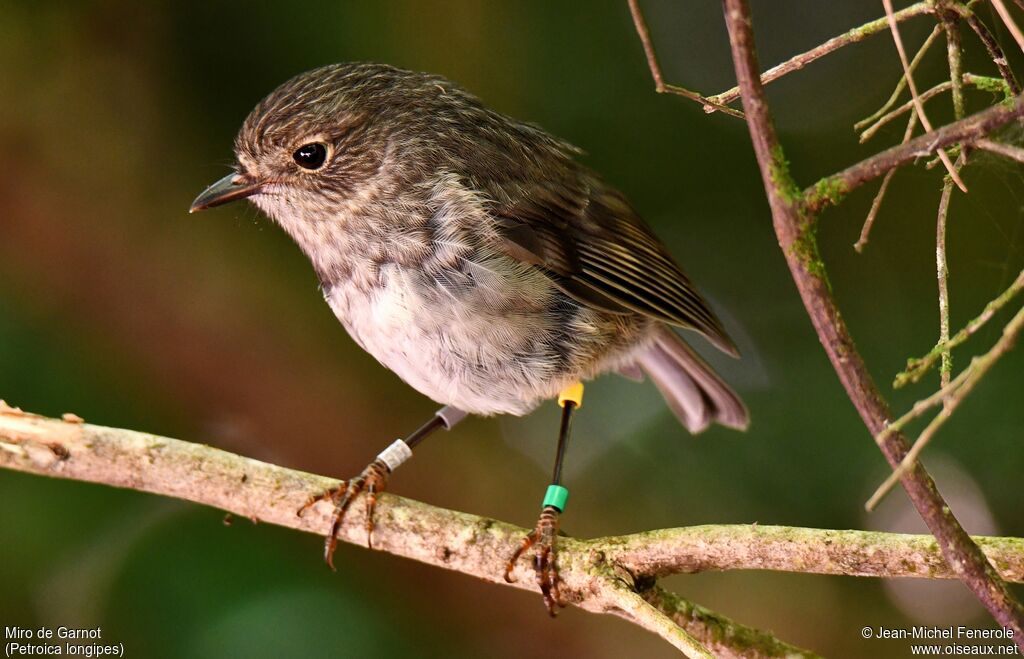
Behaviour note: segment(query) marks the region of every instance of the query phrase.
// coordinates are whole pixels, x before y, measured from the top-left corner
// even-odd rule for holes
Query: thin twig
[[[863,225],[858,241],[854,245],[854,250],[861,254],[869,241],[869,235],[881,207],[882,202],[890,184],[897,170],[893,169],[885,174],[881,185],[874,199],[871,207]],[[911,112],[901,144],[904,144],[909,141],[914,131],[917,124],[917,115]]]
[[[1024,326],[1024,308],[1022,308],[1005,327],[999,341],[984,355],[973,359],[969,367],[938,392],[935,402],[930,405],[919,406],[915,404],[914,408],[899,420],[901,427],[911,420],[922,414],[924,410],[940,401],[944,404],[943,408],[924,429],[900,464],[872,496],[866,504],[868,510],[873,509],[878,503],[908,470],[912,469],[921,453],[938,430],[996,362],[1012,348]]]
[[[983,139],[975,142],[975,146],[990,152],[1024,163],[1024,148],[1019,147],[999,142],[989,139]]]
[[[1024,291],[1024,270],[1022,270],[1012,284],[1002,293],[986,305],[981,314],[972,320],[945,344],[945,348],[952,349],[964,343],[979,330],[997,313],[1018,294]],[[916,383],[939,360],[942,350],[942,346],[936,346],[929,353],[918,359],[910,359],[906,369],[897,375],[893,384],[894,388],[900,388],[909,383]]]
[[[666,84],[664,80],[644,16],[637,0],[627,0],[636,31],[640,39],[651,74],[655,84],[655,91],[659,93],[670,93],[684,97],[702,104],[706,112],[720,111],[734,117],[743,118],[742,112],[710,99],[698,93],[677,85]]]
[[[882,0],[893,38],[900,60],[905,72],[908,86],[918,115],[924,129],[929,132],[933,132],[933,128],[925,113],[923,103],[918,94],[914,79],[909,70],[909,63],[895,17],[891,0]],[[960,177],[944,149],[939,149],[938,154],[953,180],[963,192],[967,192],[966,186]]]
[[[940,387],[949,383],[952,370],[952,358],[950,350],[946,345],[950,336],[948,276],[949,274],[946,247],[948,212],[953,190],[951,181],[947,179],[944,183],[937,214],[936,231],[936,264],[940,331],[938,343],[942,348],[940,375]],[[955,14],[940,11],[940,15],[947,39],[947,55],[955,120],[961,120],[964,116],[963,77],[961,43],[958,23],[954,20]],[[954,167],[958,171],[966,164],[967,150],[961,149]]]
[[[802,197],[792,178],[774,128],[758,70],[751,15],[747,0],[723,0],[733,59],[753,146],[770,206],[777,238],[814,328],[847,393],[872,435],[878,437],[892,415],[866,368],[833,297],[817,247],[813,218],[808,207],[815,198],[818,204],[834,203],[838,194],[848,190],[846,178],[831,177]],[[1000,624],[1011,629],[1017,646],[1024,648],[1024,611],[978,546],[972,541],[943,499],[930,475],[916,462],[900,481],[914,506],[940,545],[944,556],[966,586]],[[909,449],[905,436],[894,432],[878,445],[894,470],[902,461]],[[886,173],[917,140],[912,140],[881,160],[877,160],[867,169],[874,176]],[[989,115],[987,111],[942,129],[949,135],[1002,115]],[[933,143],[924,149],[929,152],[942,146]],[[1024,113],[1020,100],[1013,106]],[[941,130],[929,134],[937,137]]]
[[[1024,35],[1013,19],[1002,0],[991,0],[991,1],[1000,17],[1022,51],[1024,53]]]
[[[952,98],[954,110],[954,119],[959,120],[965,116],[963,87],[964,81],[962,58],[962,50],[961,37],[955,13],[942,11],[940,15],[943,28],[946,34],[947,48],[947,57],[950,75],[950,82],[952,86]]]
[[[889,99],[874,114],[859,121],[854,126],[855,130],[859,130],[883,116],[895,104],[902,92],[906,88],[907,80],[907,73],[905,70],[898,81],[896,86]],[[941,33],[940,25],[935,27],[920,47],[910,63],[909,70],[911,74],[915,71],[920,62]]]
[[[860,135],[859,140],[862,144],[874,137],[881,128],[895,119],[913,109],[915,102],[911,99],[902,105],[877,118],[874,123],[865,129]],[[962,76],[962,83],[984,90],[991,90],[996,87],[1005,87],[1005,82],[1000,79],[977,75],[965,72]],[[922,102],[926,102],[938,95],[954,88],[953,82],[949,81],[938,84],[920,95]],[[961,115],[956,119],[963,119]]]
[[[953,191],[952,181],[947,178],[944,182],[937,213],[936,232],[936,272],[938,296],[939,318],[939,335],[938,344],[941,355],[940,378],[940,387],[944,387],[949,384],[952,370],[952,361],[951,350],[948,345],[950,334],[948,278],[948,268],[946,252],[946,241],[948,213]],[[956,163],[958,169],[962,167],[966,160],[966,152],[962,151]],[[945,408],[950,409],[948,403]]]
[[[874,137],[880,129],[895,119],[911,110],[915,107],[915,101],[912,99],[902,105],[892,110],[878,118],[875,122],[862,132],[859,138],[860,143],[864,143]],[[947,81],[939,84],[925,91],[920,97],[920,101],[924,103],[941,94],[952,89],[953,87],[952,83]]]
[[[845,46],[857,43],[887,28],[887,19],[883,17],[870,22],[831,39],[816,47],[769,69],[761,75],[761,84],[767,84],[776,80],[787,74],[801,69],[808,64]],[[897,23],[921,15],[932,13],[934,9],[931,2],[926,1],[917,3],[895,13]],[[723,104],[731,103],[741,97],[740,88],[736,86],[719,94],[707,98]]]

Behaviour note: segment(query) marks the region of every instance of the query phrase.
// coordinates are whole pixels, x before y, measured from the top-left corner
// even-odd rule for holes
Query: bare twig
[[[962,58],[962,45],[956,13],[942,11],[940,15],[942,22],[942,26],[946,34],[947,48],[947,57],[950,74],[950,82],[952,86],[952,97],[954,109],[954,116],[957,121],[965,116],[963,87],[964,81]]]
[[[909,63],[895,17],[891,0],[882,0],[893,38],[900,60],[903,66],[908,87],[917,113],[924,129],[929,132],[933,132],[933,128],[925,113],[923,103],[918,94],[915,81],[910,72]],[[938,154],[950,176],[962,191],[967,192],[966,186],[960,177],[944,149],[940,148]]]
[[[954,379],[932,396],[914,405],[910,411],[881,433],[885,435],[897,431],[922,414],[928,408],[942,402],[945,406],[931,421],[921,433],[910,450],[900,464],[865,504],[870,511],[904,474],[915,465],[918,457],[938,430],[997,361],[1010,350],[1024,327],[1024,309],[1021,309],[1005,327],[999,341],[984,355],[973,359],[969,367],[965,369]]]
[[[880,129],[895,119],[914,108],[914,101],[912,99],[879,117],[861,133],[859,139],[862,144],[874,137]],[[1005,87],[1005,83],[1001,79],[967,73],[962,75],[962,83],[986,90],[992,90],[998,87]],[[920,95],[921,102],[926,102],[938,95],[954,88],[952,81],[938,84]],[[963,115],[955,117],[962,120]]]
[[[946,241],[949,206],[953,191],[952,183],[948,178],[944,183],[937,214],[936,233],[936,264],[940,331],[938,343],[942,348],[940,375],[940,387],[949,384],[952,368],[952,358],[950,350],[946,345],[949,339],[949,315],[948,266],[946,248]],[[940,15],[947,38],[947,55],[955,119],[960,120],[964,118],[963,78],[961,45],[959,27],[955,20],[955,14],[941,11]],[[966,164],[967,150],[961,149],[954,168],[957,172]]]
[[[1024,163],[1024,148],[1019,147],[999,142],[989,139],[982,139],[975,142],[975,146],[981,149]]]
[[[768,657],[815,656],[762,632],[743,626],[654,586],[652,580],[668,575],[713,570],[768,570],[875,577],[956,578],[932,536],[750,525],[714,525],[661,530],[589,540],[561,538],[559,559],[566,598],[584,610],[615,614],[653,629],[675,643],[684,644],[683,637],[652,611],[639,609],[636,593],[717,656]],[[310,494],[336,484],[335,480],[264,463],[207,446],[126,430],[86,424],[72,414],[62,421],[28,414],[0,404],[0,467],[47,476],[113,485],[194,502],[267,523],[321,535],[329,528],[330,510],[319,505],[300,518],[294,513]],[[384,493],[378,503],[373,548],[477,577],[504,587],[503,563],[520,541],[525,529],[490,519],[443,509]],[[975,538],[1009,581],[1024,582],[1024,538]],[[360,500],[338,534],[345,542],[366,545]],[[533,581],[523,577],[513,587],[531,589]]]
[[[706,112],[720,111],[731,116],[743,118],[742,112],[708,98],[698,93],[682,87],[665,83],[644,16],[637,0],[627,0],[634,24],[644,50],[645,56],[653,79],[655,83],[655,91],[659,93],[669,93],[681,96],[695,101],[701,104]]]
[[[895,88],[890,97],[883,106],[872,115],[861,120],[854,125],[855,130],[859,130],[877,120],[884,115],[895,104],[902,92],[906,88],[907,80],[907,73],[905,70],[899,79]],[[922,44],[913,58],[910,63],[909,70],[911,74],[915,71],[918,65],[942,31],[940,26],[936,26]],[[865,139],[862,135],[862,142]]]
[[[858,241],[853,245],[856,252],[861,253],[867,244],[870,232],[876,219],[883,200],[891,181],[895,174],[896,169],[892,169],[885,174],[881,185],[872,203],[871,207],[863,225]],[[905,144],[911,137],[917,124],[917,115],[911,112],[901,144]]]
[[[945,386],[949,384],[952,367],[951,351],[948,346],[949,338],[949,312],[948,269],[946,251],[946,238],[949,207],[953,191],[952,181],[947,178],[943,186],[938,207],[936,227],[936,274],[938,295],[939,321],[940,330],[938,344],[941,354],[940,379],[940,386]],[[966,159],[965,152],[962,151],[956,163],[957,168],[962,167]]]
[[[809,207],[816,199],[818,204],[831,203],[857,179],[836,175],[802,196],[792,178],[773,125],[758,70],[751,17],[747,0],[723,0],[732,54],[752,142],[771,209],[777,237],[814,328],[847,393],[872,435],[877,438],[892,416],[856,348],[830,290],[818,251]],[[1013,629],[1016,642],[1024,648],[1024,611],[1012,596],[1001,578],[976,544],[968,536],[939,493],[933,480],[918,462],[900,480],[912,503],[942,548],[943,555],[969,589],[1001,625]],[[957,136],[951,143],[964,141],[962,131],[1005,115],[988,113],[1024,112],[1024,105],[1018,99],[1013,108],[995,108],[933,132],[924,137]],[[858,174],[864,181],[891,170],[918,140],[913,140],[877,157],[886,156],[859,172],[871,172],[871,177]],[[893,432],[878,443],[889,464],[896,469],[909,450],[905,436]],[[922,148],[929,153],[944,146],[933,142]]]
[[[1002,0],[991,0],[992,3],[1003,22],[1006,26],[1022,51],[1024,53],[1024,34],[1016,24]]]
[[[808,64],[845,46],[857,43],[885,29],[887,25],[887,18],[880,18],[831,39],[812,49],[765,71],[760,78],[763,85],[774,81],[793,71],[799,70]],[[933,12],[932,2],[919,2],[895,13],[894,18],[898,22],[921,15]],[[709,99],[724,104],[730,103],[740,98],[741,94],[739,85],[719,94],[709,97]]]
[[[863,143],[875,136],[880,129],[892,121],[914,108],[915,104],[914,98],[907,102],[879,117],[860,134],[859,141]],[[923,104],[936,96],[952,89],[953,87],[952,82],[943,82],[926,91],[918,97]],[[913,116],[917,117],[916,112]]]

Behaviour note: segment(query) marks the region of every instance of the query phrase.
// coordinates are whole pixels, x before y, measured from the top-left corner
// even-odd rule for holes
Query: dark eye
[[[322,143],[309,143],[298,148],[293,154],[294,161],[300,166],[306,169],[315,170],[321,167],[325,162],[327,155],[327,147]]]

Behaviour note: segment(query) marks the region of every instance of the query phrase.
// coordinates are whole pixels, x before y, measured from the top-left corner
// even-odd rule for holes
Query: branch
[[[1024,117],[1024,95],[1018,95],[1010,105],[1000,104],[881,152],[824,179],[805,191],[806,202],[805,211],[813,213],[835,203],[844,195],[891,170],[910,163],[917,159],[931,154],[938,150],[959,142],[969,145],[988,136],[992,132],[1016,119]]]
[[[1024,148],[1006,144],[988,139],[982,139],[975,142],[975,146],[990,152],[1024,163]]]
[[[867,244],[870,232],[876,219],[889,186],[897,170],[893,169],[886,173],[872,203],[871,207],[863,225],[858,239],[854,246],[855,251],[862,253]],[[912,136],[917,124],[917,117],[916,113],[911,113],[901,143],[905,144]]]
[[[891,412],[866,368],[833,297],[817,247],[811,206],[816,199],[818,206],[834,202],[836,196],[915,157],[922,149],[926,154],[955,142],[968,142],[1024,113],[1024,100],[1017,98],[1012,108],[995,107],[887,151],[833,177],[806,195],[801,194],[793,181],[773,124],[758,69],[750,10],[746,0],[723,0],[733,59],[750,134],[770,206],[777,237],[807,311],[822,344],[849,397],[871,433],[877,438],[891,418]],[[920,463],[915,463],[900,480],[909,497],[942,549],[943,555],[958,576],[1001,625],[1013,629],[1018,645],[1024,647],[1024,611],[978,546],[971,540],[943,499],[931,477]],[[910,450],[904,435],[894,432],[878,442],[881,450],[894,470]]]
[[[628,0],[628,4],[637,33],[640,39],[651,74],[655,84],[655,92],[660,93],[669,93],[684,97],[702,104],[706,113],[710,113],[717,110],[734,117],[743,118],[742,112],[712,100],[698,93],[680,86],[665,83],[644,16],[637,0]]]
[[[662,637],[680,634],[665,627],[666,618],[674,623],[718,656],[814,656],[760,631],[746,627],[656,587],[653,580],[673,574],[736,569],[884,577],[955,578],[932,536],[855,531],[839,531],[751,525],[724,525],[680,528],[588,540],[561,538],[560,565],[566,600],[585,610],[618,615],[648,628],[663,626]],[[71,414],[59,420],[28,414],[0,404],[0,467],[52,477],[107,484],[199,503],[258,521],[316,534],[329,530],[329,507],[319,505],[300,518],[294,513],[310,494],[336,484],[335,480],[264,463],[206,446],[134,431],[90,425]],[[494,520],[439,508],[386,493],[378,501],[373,548],[503,585],[504,563],[527,530]],[[1024,538],[976,538],[979,544],[1008,581],[1024,582]],[[347,517],[338,537],[347,542],[366,545],[361,509]],[[520,568],[515,587],[533,589],[533,579],[527,568]],[[635,596],[640,595],[655,609],[643,610]]]
[[[760,77],[761,84],[765,85],[805,66],[810,63],[847,45],[857,43],[887,28],[888,24],[886,17],[882,17],[831,39],[812,49],[765,71]],[[895,20],[899,22],[920,15],[934,12],[931,2],[919,2],[894,14]],[[741,97],[740,85],[708,98],[708,100],[723,104],[731,103]]]

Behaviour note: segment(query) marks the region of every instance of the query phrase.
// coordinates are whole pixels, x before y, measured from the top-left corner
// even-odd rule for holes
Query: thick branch
[[[939,149],[958,143],[972,144],[978,140],[986,138],[995,130],[1019,118],[1024,117],[1024,94],[1016,97],[1011,105],[1000,104],[881,152],[821,181],[806,191],[806,211],[815,212],[835,202],[844,195],[891,170],[910,163],[919,158],[930,155]]]
[[[660,530],[592,541],[606,544],[606,554],[613,556],[616,563],[634,575],[657,578],[674,574],[724,570],[762,570],[869,577],[919,577],[937,579],[955,579],[956,575],[945,562],[934,537],[929,535],[912,535],[852,530],[831,530],[756,525],[711,525]],[[975,537],[976,541],[1006,580],[1024,584],[1024,538]]]
[[[628,610],[636,610],[635,599],[623,599],[622,584],[627,585],[717,654],[735,656],[811,655],[757,630],[745,627],[652,586],[650,581],[669,574],[738,569],[886,577],[954,578],[933,538],[929,536],[740,525],[678,528],[590,540],[562,539],[559,558],[567,599],[586,610],[616,614],[636,622]],[[0,467],[48,476],[114,485],[195,502],[256,520],[322,535],[329,527],[329,511],[320,505],[301,518],[294,513],[309,495],[335,484],[334,480],[265,463],[205,446],[133,431],[89,425],[70,415],[63,421],[26,414],[0,405]],[[374,548],[504,585],[503,563],[521,540],[525,529],[482,517],[438,508],[385,493],[378,503]],[[1006,579],[1024,583],[1024,538],[977,538],[981,546]],[[340,537],[349,543],[366,544],[360,509],[341,528]],[[534,589],[529,571],[521,568],[516,587]]]
[[[807,311],[822,344],[849,397],[871,433],[877,438],[892,417],[865,365],[834,301],[818,252],[812,217],[791,177],[772,122],[758,68],[750,10],[746,0],[723,0],[733,59],[749,130],[772,212],[777,237]],[[919,462],[900,479],[910,499],[939,544],[946,561],[1001,626],[1012,628],[1019,645],[1024,646],[1024,612],[978,546],[971,540],[940,495],[933,480]],[[921,149],[929,153],[950,143],[970,141],[1024,113],[1024,100],[1017,98],[1012,108],[997,107],[924,136],[889,150],[865,162],[877,164],[858,170],[864,163],[833,177],[835,185],[817,187],[810,199],[834,198],[836,192],[845,192],[866,180],[866,172],[875,177],[910,159]],[[909,450],[905,436],[894,432],[878,443],[889,464],[896,469]]]

